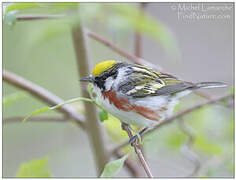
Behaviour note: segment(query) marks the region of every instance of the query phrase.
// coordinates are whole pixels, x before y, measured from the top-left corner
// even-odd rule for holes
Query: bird
[[[132,125],[142,127],[144,127],[140,134],[169,117],[173,112],[174,107],[178,104],[180,98],[187,95],[193,91],[200,88],[226,87],[226,84],[221,82],[201,82],[193,83],[182,80],[170,74],[158,71],[146,66],[114,60],[106,60],[97,64],[90,75],[80,79],[80,81],[89,82],[93,84],[95,93],[97,94],[98,100],[107,112],[108,112],[117,118],[122,122],[122,125]]]

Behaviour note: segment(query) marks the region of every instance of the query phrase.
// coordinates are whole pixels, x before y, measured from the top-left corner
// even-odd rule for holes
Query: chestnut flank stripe
[[[106,98],[108,98],[109,102],[119,109],[125,111],[134,111],[144,117],[150,120],[159,121],[158,117],[159,118],[160,117],[156,111],[154,111],[142,106],[138,106],[130,104],[130,103],[127,99],[123,98],[118,98],[115,92],[111,90],[104,92],[103,93],[104,100]]]

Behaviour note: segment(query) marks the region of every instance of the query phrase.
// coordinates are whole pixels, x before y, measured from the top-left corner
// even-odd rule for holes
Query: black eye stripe
[[[114,65],[114,66],[107,70],[103,72],[98,76],[95,77],[95,82],[94,82],[98,87],[102,89],[102,91],[105,91],[105,83],[107,78],[112,77],[114,78],[112,79],[116,79],[116,78],[118,74],[118,69],[120,68],[129,65],[126,63],[118,63]]]

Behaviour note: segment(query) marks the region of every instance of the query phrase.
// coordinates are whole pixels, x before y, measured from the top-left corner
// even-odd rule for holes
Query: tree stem
[[[107,151],[106,151],[102,137],[102,135],[100,129],[100,125],[98,121],[96,109],[94,104],[88,103],[86,102],[84,103],[85,107],[85,111],[86,109],[85,115],[87,119],[87,129],[90,140],[96,164],[97,172],[98,175],[100,175],[105,165],[108,161]],[[89,64],[90,60],[88,55],[87,41],[85,36],[84,35],[83,29],[81,25],[77,23],[72,29],[72,35],[78,67],[80,77],[84,77],[88,75],[90,71],[89,66],[90,68]],[[89,97],[89,92],[88,94],[87,90],[81,88],[83,97]]]

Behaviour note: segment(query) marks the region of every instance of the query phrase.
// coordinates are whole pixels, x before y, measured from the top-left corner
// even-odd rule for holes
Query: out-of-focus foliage
[[[127,34],[131,31],[136,31],[147,35],[163,47],[167,53],[172,55],[176,58],[178,55],[178,48],[174,37],[170,30],[160,21],[140,12],[136,4],[106,3],[7,3],[8,5],[4,7],[4,23],[11,25],[17,24],[11,27],[11,31],[3,24],[5,33],[3,38],[6,37],[5,41],[12,43],[4,43],[6,55],[3,66],[13,71],[20,72],[26,77],[58,94],[66,99],[73,97],[79,93],[77,72],[73,54],[74,53],[71,38],[71,26],[82,21],[84,25],[94,32],[101,26],[107,30],[103,34]],[[234,156],[234,117],[233,110],[222,106],[226,104],[220,103],[199,109],[184,117],[185,123],[193,130],[195,137],[192,148],[196,152],[211,162],[214,158],[219,159],[220,163],[213,163],[209,169],[206,169],[206,176],[210,177],[217,176],[219,171],[230,172],[227,174],[233,174],[234,164],[232,157]],[[144,138],[144,144],[147,155],[155,155],[161,150],[179,153],[182,145],[186,143],[188,136],[182,132],[177,122],[178,121],[162,127]],[[35,104],[38,102],[33,98],[22,99],[23,97],[16,92],[15,96],[4,97],[3,101],[4,111],[16,104],[22,107],[6,112],[7,115],[18,115],[23,116],[32,111],[27,109],[38,108],[31,116],[54,109],[56,107],[48,107],[40,109],[43,104]],[[128,139],[126,132],[122,130],[120,121],[101,108],[99,116],[112,142],[118,143]],[[38,21],[17,22],[16,16],[19,15],[59,15],[60,18]],[[198,102],[203,102],[202,98],[191,97],[189,101],[184,99],[175,109],[177,113],[190,105],[189,104],[193,105]],[[38,166],[34,161],[29,165],[25,165],[19,177],[26,177],[26,167],[38,167],[37,170],[43,169],[44,159]],[[113,173],[121,167],[121,160],[115,165],[111,168]],[[45,67],[44,77],[38,72],[31,72],[43,67]],[[132,147],[128,146],[121,151],[125,153],[132,151]],[[15,92],[17,90],[6,84],[5,89]],[[105,59],[107,54],[100,52],[95,54]],[[45,169],[43,176],[45,177],[50,176],[50,172]],[[93,90],[90,85],[88,89],[92,98]],[[107,176],[112,177],[112,174],[108,167]],[[60,79],[64,83],[55,83],[56,78]],[[81,105],[76,106],[73,104],[75,108],[81,110]],[[229,92],[234,93],[234,88],[231,88]],[[13,104],[6,108],[4,107],[12,102]],[[13,166],[10,162],[6,167]],[[54,65],[57,68],[47,68]],[[13,31],[16,27],[18,34]],[[23,108],[19,102],[25,104]],[[45,53],[46,48],[51,50]],[[17,160],[22,161],[23,157]],[[47,126],[43,124],[45,130]],[[12,134],[16,129],[12,129]],[[94,102],[98,103],[96,98]],[[21,42],[20,46],[17,41]]]
[[[17,93],[13,93],[9,95],[3,97],[3,101],[2,104],[3,102],[3,107],[7,106],[7,105],[18,101],[28,96],[23,92],[15,92]]]
[[[112,161],[106,164],[102,173],[100,177],[105,178],[107,178],[114,177],[119,171],[123,166],[125,159],[126,161],[127,155],[126,155],[121,158],[114,161]]]
[[[108,116],[108,120],[103,123],[109,135],[110,139],[114,142],[121,142],[123,140],[128,139],[128,136],[126,132],[122,130],[121,126],[121,122],[116,118],[113,116],[109,114]]]
[[[8,3],[8,5],[6,5],[4,9],[4,13],[6,14],[12,11],[16,11],[32,8],[38,8],[42,7],[39,3],[35,3],[34,2],[30,3]]]
[[[179,150],[181,146],[185,143],[187,138],[185,134],[176,126],[172,127],[170,127],[170,129],[171,133],[166,134],[166,135],[163,140],[166,142],[167,147],[172,149],[173,150]]]
[[[222,149],[220,145],[220,144],[215,143],[208,140],[207,141],[207,137],[202,135],[196,135],[196,140],[195,138],[194,146],[195,146],[197,150],[202,151],[206,153],[209,153],[211,155],[221,155],[222,151]]]
[[[166,51],[168,55],[170,55],[176,59],[180,56],[178,48],[177,43],[173,35],[170,31],[164,24],[159,21],[153,19],[149,16],[142,12],[136,7],[134,5],[121,3],[23,3],[21,6],[21,3],[13,3],[5,7],[5,21],[10,25],[14,25],[17,14],[21,11],[34,8],[41,10],[43,13],[46,9],[50,12],[58,10],[57,13],[63,13],[65,20],[63,24],[72,25],[81,21],[83,21],[85,25],[87,25],[95,21],[99,22],[103,24],[109,28],[113,28],[110,31],[125,30],[133,29],[138,32],[149,35],[152,39],[156,40]],[[38,37],[42,37],[42,39],[48,39],[44,37],[55,37],[63,33],[67,32],[65,26],[56,25],[56,27],[50,26],[52,27],[43,28],[43,31],[40,27]],[[71,8],[74,9],[78,6],[78,11],[74,10],[72,12]],[[57,23],[61,24],[60,19]],[[68,7],[71,11],[67,11]]]
[[[42,159],[38,159],[32,160],[28,162],[22,163],[19,169],[18,169],[16,177],[21,178],[47,178],[51,177],[51,172],[49,168],[47,168],[48,158],[44,158]]]
[[[235,87],[233,87],[230,89],[230,93],[233,94],[234,94],[235,90]]]
[[[55,11],[58,12],[63,12],[68,8],[77,8],[79,4],[80,3],[74,3],[70,2],[66,3],[61,2],[49,3],[30,2],[29,2],[25,2],[27,3],[5,3],[4,8],[4,14],[6,14],[13,11],[19,13],[23,10],[35,9],[39,9],[42,13],[43,11],[44,13],[45,9],[49,12]]]

